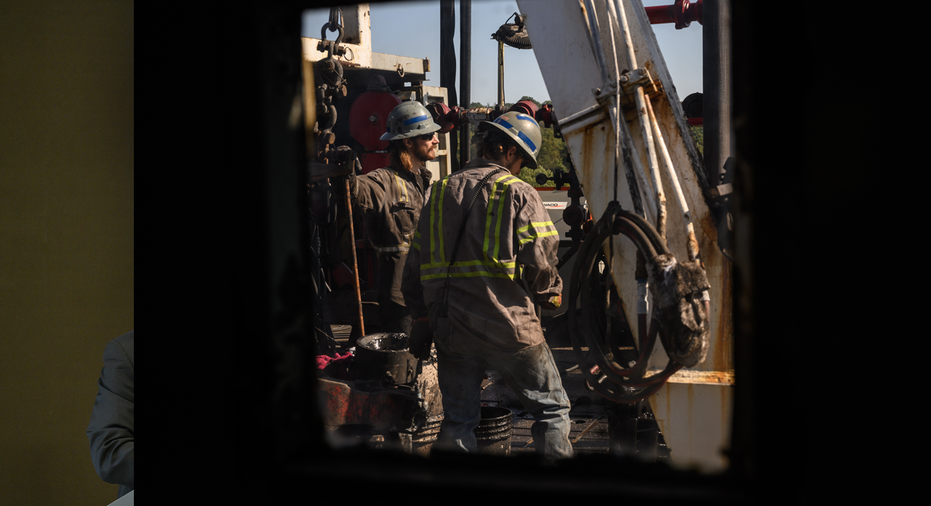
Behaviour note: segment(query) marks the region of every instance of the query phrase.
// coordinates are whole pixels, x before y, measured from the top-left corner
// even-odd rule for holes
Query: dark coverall
[[[410,312],[405,303],[401,288],[403,270],[424,202],[424,194],[430,183],[431,173],[423,166],[415,173],[389,166],[362,175],[350,177],[350,190],[355,204],[363,210],[366,233],[379,258],[378,300],[382,331],[410,333],[412,321]]]

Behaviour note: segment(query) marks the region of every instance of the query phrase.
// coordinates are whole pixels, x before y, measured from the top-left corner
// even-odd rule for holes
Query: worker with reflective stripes
[[[432,184],[404,272],[403,293],[415,319],[410,340],[432,330],[437,355],[438,381],[443,400],[444,416],[436,447],[476,452],[477,444],[473,430],[480,422],[480,392],[486,366],[497,370],[518,395],[526,410],[535,417],[531,432],[538,452],[549,458],[571,457],[573,449],[568,438],[570,405],[535,309],[535,303],[553,310],[561,301],[562,281],[556,269],[558,234],[536,190],[516,176],[524,165],[534,168],[542,139],[538,124],[530,116],[509,111],[492,122],[482,122],[479,127],[479,157],[448,177]]]
[[[410,333],[411,317],[401,292],[401,280],[405,262],[424,201],[424,195],[432,176],[424,162],[435,159],[438,143],[436,133],[441,127],[434,122],[431,115],[423,105],[414,101],[399,103],[387,117],[387,132],[381,136],[381,140],[388,140],[391,164],[363,175],[351,175],[350,190],[354,202],[363,212],[366,233],[379,258],[378,300],[382,331]]]

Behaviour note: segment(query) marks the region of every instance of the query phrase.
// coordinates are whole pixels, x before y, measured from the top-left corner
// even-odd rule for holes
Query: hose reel
[[[572,275],[568,311],[570,335],[581,372],[586,380],[600,395],[614,402],[625,403],[636,402],[656,392],[669,377],[684,366],[691,367],[703,361],[709,344],[708,305],[703,296],[711,286],[699,262],[678,262],[654,227],[638,215],[622,210],[617,201],[610,203],[601,219],[597,222],[582,244]],[[593,311],[593,286],[594,270],[605,243],[617,233],[623,234],[634,243],[646,263],[646,270],[655,308],[648,330],[643,328],[647,319],[641,321],[638,359],[625,365],[618,362],[624,351],[609,336]],[[670,360],[664,370],[647,377],[647,365],[658,334]],[[590,367],[584,351],[585,346],[596,366]],[[609,279],[611,258],[607,256],[605,270]]]
[[[512,47],[519,49],[532,49],[531,43],[526,28],[524,24],[525,16],[520,16],[517,12],[507,19],[515,18],[515,23],[506,23],[500,26],[496,32],[492,36],[493,39],[500,41]]]

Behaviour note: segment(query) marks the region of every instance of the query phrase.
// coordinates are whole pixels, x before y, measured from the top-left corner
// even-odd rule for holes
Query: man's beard
[[[421,164],[425,164],[428,161],[435,159],[437,156],[428,154],[433,150],[433,145],[429,145],[423,147],[419,149],[415,149],[413,154],[415,158],[421,162]]]

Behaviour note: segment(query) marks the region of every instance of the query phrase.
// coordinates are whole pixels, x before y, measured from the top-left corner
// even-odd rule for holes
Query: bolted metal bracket
[[[637,87],[642,87],[645,93],[649,95],[660,93],[660,89],[646,68],[640,68],[624,72],[619,76],[622,90],[622,102],[630,102],[630,98],[623,98],[634,94]],[[617,81],[611,81],[599,88],[594,88],[592,91],[596,99],[600,102],[617,93]]]

